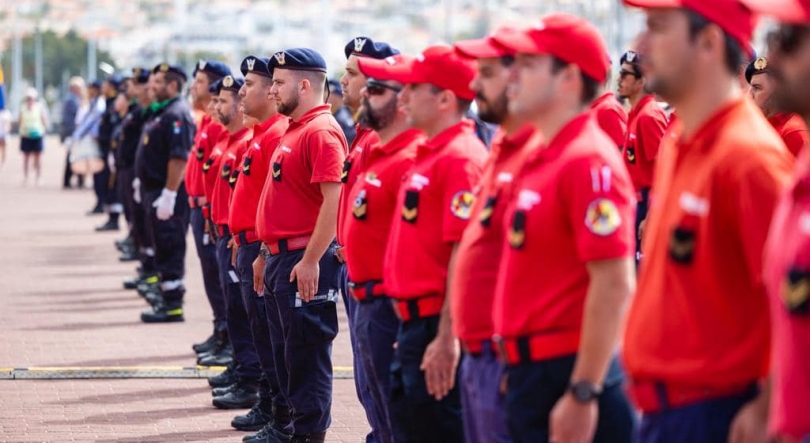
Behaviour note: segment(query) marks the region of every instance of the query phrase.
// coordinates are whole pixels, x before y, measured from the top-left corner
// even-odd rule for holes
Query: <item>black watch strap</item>
[[[597,399],[602,394],[602,388],[596,384],[586,381],[581,381],[569,384],[569,390],[576,401],[583,403],[588,403]]]

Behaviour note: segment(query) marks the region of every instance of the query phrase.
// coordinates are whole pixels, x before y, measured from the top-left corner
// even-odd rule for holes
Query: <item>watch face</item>
[[[575,399],[581,402],[588,402],[593,400],[597,398],[599,394],[598,388],[590,383],[586,382],[579,382],[572,385],[570,389]]]

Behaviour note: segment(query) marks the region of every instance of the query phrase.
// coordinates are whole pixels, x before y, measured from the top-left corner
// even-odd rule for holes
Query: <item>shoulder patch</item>
[[[592,233],[602,236],[607,236],[613,234],[621,224],[621,218],[616,204],[612,201],[606,198],[598,198],[590,203],[586,211],[585,224]]]
[[[471,211],[475,198],[471,191],[459,191],[452,198],[450,209],[455,216],[463,220],[469,220],[471,213]]]

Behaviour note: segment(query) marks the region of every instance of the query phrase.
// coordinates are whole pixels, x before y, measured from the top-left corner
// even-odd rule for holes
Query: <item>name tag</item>
[[[706,216],[709,211],[709,203],[707,199],[699,197],[689,192],[685,192],[680,195],[679,202],[682,209],[688,214],[701,217]]]

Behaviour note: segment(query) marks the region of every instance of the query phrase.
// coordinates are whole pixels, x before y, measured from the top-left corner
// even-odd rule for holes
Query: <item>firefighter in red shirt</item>
[[[781,111],[772,98],[775,83],[769,71],[769,60],[765,57],[759,57],[747,65],[745,72],[745,78],[750,86],[749,93],[754,102],[758,106],[780,136],[788,149],[797,158],[809,140],[807,128],[802,118],[798,114]]]
[[[341,182],[341,172],[347,149],[345,137],[325,102],[326,64],[321,55],[309,48],[294,48],[275,53],[270,61],[274,81],[270,91],[279,112],[291,118],[290,124],[271,159],[271,175],[267,179],[259,202],[256,221],[257,233],[263,244],[261,254],[254,263],[254,275],[264,276],[263,281],[254,282],[258,293],[262,289],[275,300],[275,314],[268,312],[271,329],[281,330],[287,375],[281,387],[291,406],[291,442],[323,442],[331,420],[332,380],[331,346],[338,328],[336,308],[342,264],[335,257],[335,234]]]
[[[597,29],[582,18],[568,14],[551,14],[519,34],[495,38],[498,43],[517,53],[514,84],[509,88],[510,112],[529,121],[542,134],[526,142],[535,149],[527,156],[503,215],[507,233],[500,264],[493,308],[494,338],[506,367],[506,412],[511,436],[515,442],[630,442],[633,429],[634,415],[620,386],[624,376],[614,355],[625,303],[633,289],[633,215],[635,203],[631,181],[618,151],[589,108],[609,70],[606,46]]]
[[[654,182],[643,247],[644,259],[624,334],[623,357],[630,380],[629,393],[642,413],[638,442],[763,441],[768,400],[767,382],[770,333],[767,295],[762,281],[763,247],[777,198],[787,179],[792,160],[779,137],[754,104],[743,96],[737,77],[737,67],[751,56],[749,43],[754,31],[755,15],[737,0],[668,0],[624,0],[629,5],[646,8],[647,27],[637,42],[648,89],[677,108],[678,119],[662,142]]]
[[[614,142],[620,151],[626,136],[628,118],[627,113],[615,95],[612,91],[605,92],[591,104],[591,108],[594,112],[600,127]]]
[[[810,279],[810,153],[806,145],[798,155],[792,183],[784,192],[774,216],[765,250],[765,284],[769,292],[772,324],[771,357],[771,400],[769,414],[769,430],[775,441],[782,443],[810,442],[810,355],[807,351],[810,346],[810,312],[808,304],[808,283]],[[810,92],[807,81],[810,70],[810,0],[756,1],[748,2],[755,11],[774,16],[780,21],[779,26],[769,37],[768,75],[774,80],[772,99],[774,105],[785,112],[794,112],[806,121],[810,120]]]
[[[523,120],[508,112],[507,86],[510,82],[514,67],[514,52],[495,43],[494,37],[520,31],[511,28],[502,28],[482,39],[459,41],[454,44],[459,55],[477,59],[478,72],[470,87],[475,91],[479,118],[485,122],[501,126],[493,138],[491,151],[479,185],[475,189],[475,201],[470,214],[470,222],[461,239],[451,272],[450,302],[454,333],[459,338],[463,352],[459,376],[465,438],[468,443],[485,442],[510,442],[503,396],[500,391],[500,382],[503,376],[504,366],[497,358],[492,342],[493,328],[491,315],[498,270],[504,237],[503,214],[515,176],[520,169],[528,147],[525,142],[536,132],[531,125],[523,125]]]
[[[348,42],[343,49],[346,57],[345,72],[340,80],[343,91],[343,104],[356,116],[361,112],[362,92],[366,85],[366,78],[359,69],[358,62],[359,58],[382,59],[400,53],[385,42],[376,42],[366,36],[358,36]],[[344,224],[352,212],[352,203],[349,194],[354,184],[365,168],[364,164],[370,151],[381,146],[377,133],[370,128],[358,124],[344,164],[340,205],[338,209],[337,236],[339,256],[341,260],[345,260]],[[366,379],[365,369],[357,353],[355,320],[357,303],[348,293],[348,276],[344,275],[341,279],[341,291],[346,309],[354,364],[354,382],[358,397],[366,413],[371,429],[367,440],[387,441],[388,437],[379,433],[390,434],[389,427],[382,418],[386,414],[384,409],[375,408],[377,403]]]
[[[622,146],[622,154],[637,194],[638,203],[635,221],[635,230],[638,234],[640,224],[646,217],[649,204],[649,192],[661,139],[668,124],[667,115],[657,102],[654,95],[645,90],[645,80],[640,63],[640,55],[634,51],[627,51],[621,58],[617,92],[620,98],[628,100],[631,110],[628,116],[628,127],[626,136]],[[636,262],[641,258],[640,237],[637,233]]]
[[[459,392],[457,386],[458,345],[452,330],[447,299],[447,275],[452,254],[468,221],[474,198],[472,192],[479,179],[487,148],[476,138],[473,122],[464,117],[475,94],[469,87],[475,72],[474,61],[458,56],[452,47],[438,45],[429,47],[417,57],[390,58],[380,61],[364,59],[360,61],[364,75],[379,80],[393,80],[406,85],[401,94],[408,123],[426,134],[429,139],[418,147],[415,164],[403,177],[397,200],[398,214],[393,219],[385,257],[383,280],[387,294],[396,301],[394,307],[401,319],[393,366],[392,408],[410,442],[461,442],[463,438]]]

